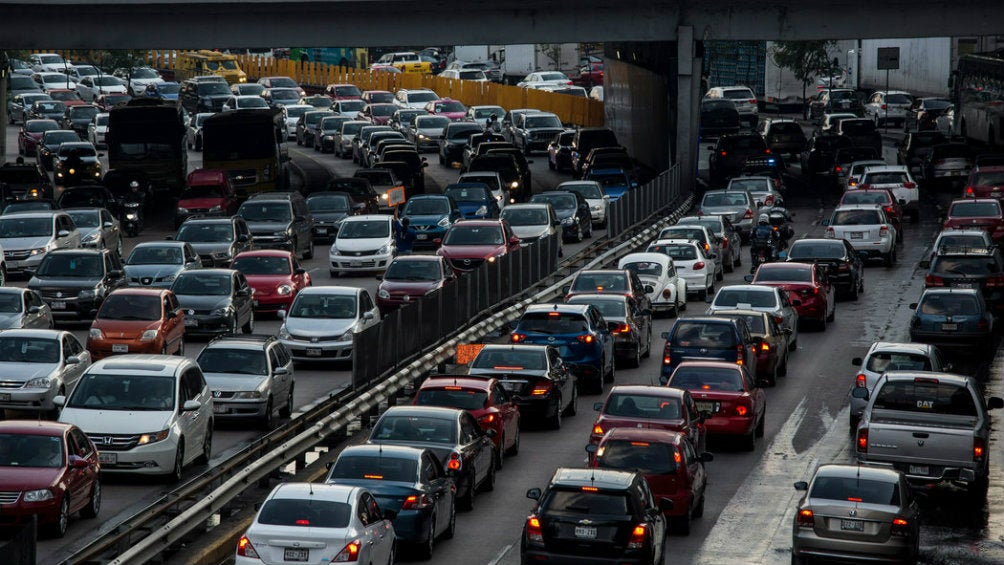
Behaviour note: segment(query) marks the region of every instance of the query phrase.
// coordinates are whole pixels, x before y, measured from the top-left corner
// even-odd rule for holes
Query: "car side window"
[[[701,416],[692,397],[689,393],[685,395],[685,404],[691,420],[696,420]]]
[[[370,515],[368,502],[366,493],[363,493],[360,497],[356,510],[359,521],[365,526],[370,525],[372,521]]]
[[[369,295],[367,291],[362,291],[360,297],[360,314],[371,311],[374,307],[372,300]]]
[[[268,350],[268,357],[270,365],[273,371],[277,368],[283,365],[280,360],[278,356],[276,347],[273,347]]]
[[[478,430],[471,416],[465,413],[466,414],[461,415],[461,429],[460,431],[461,443],[466,444],[475,441],[479,436]]]
[[[85,457],[89,456],[93,451],[92,444],[83,432],[78,429],[70,429],[70,437],[75,443],[75,452],[78,456]]]
[[[73,354],[72,347],[70,346],[70,342],[68,336],[64,336],[62,339],[62,348],[63,356],[64,360],[74,355]]]
[[[697,457],[696,452],[689,438],[684,438],[682,442],[681,442],[683,454],[684,459],[686,460],[688,464],[695,461]]]
[[[379,507],[379,506],[374,497],[367,493],[364,497],[371,523],[380,522],[383,518],[383,514]]]
[[[423,453],[421,459],[421,473],[420,480],[424,483],[428,483],[439,479],[443,474],[439,467],[438,461],[433,457],[427,453]]]
[[[107,274],[114,270],[114,266],[112,262],[111,254],[104,254],[105,273]]]

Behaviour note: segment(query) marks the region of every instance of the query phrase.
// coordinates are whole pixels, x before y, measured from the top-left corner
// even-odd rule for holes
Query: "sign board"
[[[898,70],[900,67],[899,59],[900,51],[899,47],[881,47],[877,49],[877,70]]]
[[[484,344],[478,343],[474,344],[458,344],[456,347],[456,358],[455,360],[457,365],[468,365],[473,361],[484,346]]]
[[[404,187],[401,185],[390,188],[386,193],[388,206],[394,207],[404,203],[406,198]]]

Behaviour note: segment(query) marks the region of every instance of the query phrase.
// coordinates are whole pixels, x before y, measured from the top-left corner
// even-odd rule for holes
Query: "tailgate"
[[[834,230],[837,237],[845,239],[852,243],[864,241],[875,241],[879,240],[879,226],[859,225],[851,226],[834,226]]]
[[[914,415],[896,411],[879,410],[874,412],[868,425],[868,459],[880,462],[896,462],[908,464],[911,468],[902,470],[912,475],[936,474],[931,471],[924,471],[923,467],[948,466],[973,466],[973,443],[975,424],[974,419],[960,416],[944,416],[919,413]]]

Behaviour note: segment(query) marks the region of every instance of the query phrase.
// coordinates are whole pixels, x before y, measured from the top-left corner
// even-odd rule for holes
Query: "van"
[[[297,192],[268,192],[255,194],[242,204],[237,214],[246,221],[254,239],[256,247],[285,249],[304,259],[313,258],[313,217],[303,196]]]
[[[616,147],[620,145],[617,140],[615,133],[610,128],[581,128],[575,132],[572,140],[571,149],[571,154],[572,168],[577,176],[582,174],[583,165],[589,153],[593,148],[600,147]]]

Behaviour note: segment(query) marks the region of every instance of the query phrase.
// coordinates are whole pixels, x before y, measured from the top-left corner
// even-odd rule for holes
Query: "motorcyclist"
[[[127,224],[134,224],[133,230],[128,230],[136,234],[142,229],[143,223],[143,212],[145,204],[145,195],[138,181],[134,180],[129,183],[129,190],[122,196],[122,216],[121,221]],[[130,218],[130,214],[136,214],[135,218]]]
[[[783,248],[787,246],[787,242],[794,236],[794,230],[790,225],[793,221],[792,217],[788,210],[786,209],[782,200],[776,199],[772,205],[763,207],[759,209],[760,214],[767,214],[771,225],[780,237],[780,242]]]
[[[772,261],[776,259],[777,248],[780,241],[780,234],[774,229],[770,222],[770,216],[766,213],[761,213],[758,218],[758,224],[752,231],[750,237],[751,249],[750,247],[752,269],[755,269],[760,263],[759,257],[762,253],[765,257],[764,262]]]
[[[486,136],[485,141],[493,141],[493,137],[497,135],[496,131],[498,118],[496,113],[491,113],[486,121],[485,128],[485,132]]]

